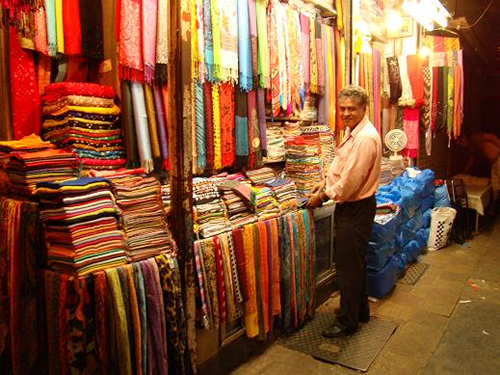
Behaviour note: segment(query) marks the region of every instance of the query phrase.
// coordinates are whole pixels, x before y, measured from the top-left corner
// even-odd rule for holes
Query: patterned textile
[[[423,127],[425,131],[425,147],[427,155],[430,156],[432,148],[432,129],[430,125],[431,120],[432,90],[432,70],[427,66],[423,68],[424,91],[424,105],[421,112],[421,120]]]
[[[318,94],[323,95],[325,87],[324,81],[325,77],[325,73],[324,68],[325,67],[324,60],[324,56],[325,52],[323,48],[323,43],[322,26],[320,22],[316,20],[315,24],[316,42],[317,59],[318,81]]]
[[[219,171],[222,167],[222,155],[221,132],[221,124],[220,99],[219,95],[220,85],[212,85],[212,99],[213,121],[213,131],[214,153],[214,169]]]
[[[64,36],[64,46],[65,54],[70,55],[79,55],[82,53],[81,36],[81,30],[79,8],[79,0],[63,0],[62,9],[63,14]]]
[[[251,338],[256,337],[259,333],[258,311],[257,306],[257,293],[255,268],[256,266],[254,248],[254,240],[253,225],[243,227],[243,241],[245,265],[245,269],[244,276],[246,288],[248,299],[244,301],[244,307],[245,315],[244,317],[246,333],[247,337]]]
[[[11,26],[8,28],[9,32],[9,46],[10,85],[10,93],[12,113],[12,123],[14,139],[19,139],[32,133],[39,134],[41,121],[40,108],[40,98],[37,79],[36,80],[34,57],[31,52],[23,50],[20,45],[15,28]]]
[[[142,82],[144,78],[144,68],[142,42],[142,19],[136,15],[141,15],[142,9],[142,0],[120,0],[120,7],[117,11],[117,17],[116,24],[119,31],[118,40],[118,54],[119,74],[120,80],[130,80],[136,82]]]
[[[310,40],[310,49],[309,47],[310,53],[310,92],[316,94],[318,93],[319,80],[318,73],[318,56],[316,48],[316,28],[315,17],[311,16],[309,19]]]
[[[211,0],[203,0],[203,25],[204,47],[204,56],[207,79],[210,83],[214,83],[215,79],[214,70],[215,70],[214,63],[214,48],[212,30],[212,19]]]
[[[222,82],[228,82],[233,83],[238,81],[238,32],[237,9],[237,0],[221,0],[217,2],[219,16],[218,23],[218,27],[212,22],[214,41],[214,57],[216,69],[215,76]],[[217,29],[220,33],[220,50],[218,50],[215,40]],[[215,1],[212,1],[212,9],[214,9],[213,5]],[[217,70],[220,65],[220,71]]]
[[[212,316],[211,329],[219,329],[220,323],[220,315],[218,295],[217,282],[217,269],[216,262],[215,245],[212,239],[208,239],[203,241],[202,251],[203,259],[205,267],[207,285],[206,285],[208,293],[210,304],[210,309]]]
[[[45,93],[43,99],[44,102],[49,101],[55,101],[64,96],[72,95],[87,96],[113,99],[115,95],[113,87],[109,86],[105,86],[93,83],[73,82],[63,82],[59,83],[53,83],[45,87]]]
[[[224,277],[224,268],[221,249],[220,242],[220,238],[217,236],[213,238],[215,254],[215,258],[217,277],[217,287],[219,307],[219,311],[220,323],[222,327],[227,321],[226,287]]]
[[[146,82],[151,83],[154,79],[154,72],[156,61],[156,49],[157,27],[157,12],[158,0],[142,0],[142,43],[144,63],[144,78]],[[165,22],[169,19],[167,17],[165,20],[161,20],[161,22]]]
[[[165,170],[169,170],[168,151],[168,143],[167,126],[165,110],[164,104],[162,99],[162,95],[161,88],[154,84],[153,89],[154,103],[156,116],[157,130],[158,135],[162,161],[162,165]]]
[[[402,92],[402,84],[400,75],[400,71],[398,59],[396,56],[386,58],[388,67],[389,74],[390,94],[390,99],[393,104],[397,102],[401,96]]]
[[[235,96],[234,87],[228,84],[221,84],[220,89],[220,108],[221,148],[221,160],[223,168],[232,166],[235,160]]]
[[[195,83],[195,105],[196,127],[196,133],[197,166],[198,170],[203,170],[206,165],[206,145],[207,141],[206,137],[205,120],[204,115],[205,117],[204,97],[203,86],[204,85],[197,81]]]
[[[43,54],[44,55],[48,55],[47,24],[46,14],[44,7],[40,7],[40,8],[36,10],[34,17],[35,17],[35,50]]]
[[[168,31],[169,27],[168,10],[168,0],[158,0],[157,28],[156,33],[156,49],[155,53],[156,57],[155,77],[157,82],[161,84],[166,83],[167,77],[168,48]]]
[[[155,106],[153,95],[153,91],[151,85],[145,83],[144,89],[146,109],[148,120],[151,145],[152,154],[154,159],[161,159],[160,147],[159,142],[157,128]]]
[[[207,169],[214,169],[214,160],[215,156],[214,151],[214,141],[213,114],[212,91],[211,84],[205,81],[204,87],[205,119],[206,150],[207,159],[207,163],[206,165]]]

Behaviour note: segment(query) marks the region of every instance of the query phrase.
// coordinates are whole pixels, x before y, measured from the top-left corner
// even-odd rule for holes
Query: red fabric
[[[424,94],[424,88],[423,69],[426,62],[424,58],[418,55],[407,56],[407,67],[410,84],[412,89],[413,97],[416,101],[416,106],[423,104]]]
[[[232,166],[235,160],[235,97],[234,86],[223,82],[220,87],[220,97],[219,101],[220,109],[221,137],[222,159],[222,168]]]
[[[9,55],[10,69],[11,100],[12,114],[12,122],[14,139],[18,140],[26,136],[34,133],[39,135],[41,126],[41,114],[40,97],[37,78],[35,70],[34,57],[32,53],[24,50],[21,47],[15,29],[9,26],[9,43],[10,51]]]
[[[219,237],[214,237],[213,241],[215,245],[215,254],[217,274],[217,280],[218,296],[219,308],[220,322],[221,324],[225,323],[227,319],[226,302],[226,292],[224,280],[224,276],[223,263]]]
[[[437,113],[438,103],[439,98],[438,97],[438,67],[433,67],[432,70],[432,97],[431,118],[431,130],[434,132],[435,129]]]
[[[262,304],[265,332],[268,333],[270,328],[269,323],[269,283],[268,258],[268,251],[267,232],[265,222],[259,221],[257,225],[259,237],[260,264],[255,266],[260,268],[261,286],[261,295],[262,299],[261,304]]]
[[[79,0],[63,0],[63,17],[64,39],[64,46],[65,54],[70,55],[80,55],[82,51],[81,42],[81,37],[79,5]]]
[[[90,96],[113,99],[115,95],[114,87],[99,85],[100,84],[77,82],[61,82],[59,83],[54,83],[46,86],[44,95],[41,99],[45,102],[52,102],[58,100],[61,96],[73,95]]]

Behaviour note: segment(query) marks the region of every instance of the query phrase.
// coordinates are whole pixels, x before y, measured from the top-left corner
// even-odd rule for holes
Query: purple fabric
[[[165,110],[163,105],[161,89],[157,85],[153,85],[154,104],[155,108],[157,128],[157,133],[159,138],[159,142],[162,160],[168,159],[167,131],[166,128],[166,123]]]
[[[260,132],[261,148],[263,152],[263,156],[267,156],[267,140],[266,129],[265,106],[265,94],[263,89],[257,88],[257,110]]]

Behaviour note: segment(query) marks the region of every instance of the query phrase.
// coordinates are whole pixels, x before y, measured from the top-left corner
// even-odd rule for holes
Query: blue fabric
[[[447,188],[446,184],[436,187],[434,194],[434,207],[451,207],[451,204]]]
[[[237,4],[238,28],[238,47],[239,53],[238,57],[239,63],[239,84],[242,91],[247,92],[252,90],[252,63],[250,39],[249,18],[248,0],[238,0]]]
[[[197,169],[204,169],[206,165],[206,139],[204,115],[205,115],[204,104],[204,97],[203,86],[200,82],[196,80],[195,83],[195,97],[196,139],[197,165]]]
[[[236,115],[235,122],[235,154],[238,156],[248,156],[249,149],[248,136],[248,121],[246,117],[244,118]]]
[[[204,41],[204,48],[205,52],[204,56],[205,60],[205,65],[207,73],[207,77],[208,81],[212,83],[216,83],[214,75],[214,64],[213,43],[212,32],[211,9],[210,0],[204,0],[203,3]]]

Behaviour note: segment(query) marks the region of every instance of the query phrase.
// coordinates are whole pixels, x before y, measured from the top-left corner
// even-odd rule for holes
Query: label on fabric
[[[99,66],[99,73],[106,73],[112,71],[112,64],[111,59],[105,59],[107,60],[102,61],[100,65]]]

